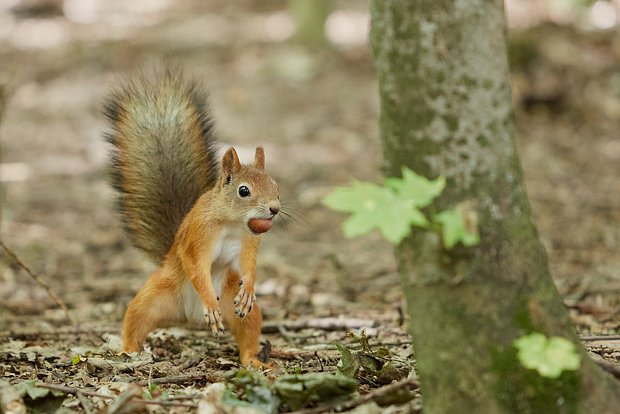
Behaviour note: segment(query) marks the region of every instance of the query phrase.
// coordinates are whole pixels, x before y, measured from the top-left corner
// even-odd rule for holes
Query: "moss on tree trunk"
[[[481,243],[475,248],[458,247],[446,252],[436,234],[419,233],[404,241],[397,250],[411,323],[411,331],[423,388],[425,413],[456,413],[466,410],[477,413],[613,413],[620,407],[620,389],[617,383],[597,368],[582,350],[582,366],[578,372],[565,372],[558,380],[544,379],[535,372],[524,369],[517,361],[512,340],[535,330],[550,336],[562,336],[578,343],[564,306],[549,274],[547,258],[532,222],[514,139],[514,127],[505,41],[505,20],[500,0],[459,1],[437,0],[375,0],[372,5],[371,38],[380,83],[381,105],[381,131],[384,149],[386,176],[398,176],[402,164],[432,179],[442,174],[448,181],[446,189],[434,207],[440,210],[468,200],[478,214]]]

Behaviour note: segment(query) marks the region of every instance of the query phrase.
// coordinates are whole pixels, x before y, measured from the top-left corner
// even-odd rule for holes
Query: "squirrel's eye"
[[[246,186],[240,186],[238,190],[239,196],[243,197],[247,197],[251,195],[249,188]]]

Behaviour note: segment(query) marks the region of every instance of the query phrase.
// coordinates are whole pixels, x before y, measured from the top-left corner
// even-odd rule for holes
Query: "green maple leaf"
[[[323,203],[333,209],[339,211],[352,213],[350,217],[343,223],[343,231],[346,237],[351,238],[366,234],[377,228],[390,243],[397,244],[411,232],[411,225],[427,227],[428,222],[424,215],[416,208],[412,200],[399,198],[391,189],[370,183],[354,182],[351,186],[338,188],[324,198]]]
[[[461,205],[456,208],[443,211],[434,216],[433,221],[442,225],[442,234],[444,245],[448,250],[459,242],[466,246],[473,246],[479,244],[479,237],[475,212],[471,209],[464,205]],[[466,219],[469,215],[473,223],[468,223]]]
[[[576,350],[575,345],[568,340],[560,337],[554,337],[548,338],[540,333],[534,333],[520,337],[513,342],[518,351],[517,356],[521,364],[526,368],[535,370],[542,376],[548,378],[557,378],[566,370],[578,370],[580,363],[580,357]]]
[[[350,186],[337,188],[323,199],[323,203],[334,210],[352,214],[343,224],[343,232],[348,238],[358,237],[377,229],[383,237],[393,244],[397,244],[410,234],[412,226],[427,228],[431,227],[429,222],[420,209],[429,205],[445,189],[446,181],[442,176],[432,181],[415,173],[406,167],[402,168],[402,178],[385,178],[385,186],[364,182],[353,182]],[[466,246],[472,246],[479,243],[476,212],[466,203],[461,203],[457,208],[438,213],[433,220],[441,226],[445,248],[450,248],[460,242]]]
[[[385,189],[375,184],[371,183],[354,181],[350,186],[343,187],[339,187],[330,193],[323,199],[323,203],[334,210],[344,212],[355,212],[361,209],[374,209],[376,200],[380,200],[384,193]]]
[[[411,200],[415,207],[422,208],[427,206],[444,190],[446,183],[445,178],[441,176],[434,180],[430,180],[414,172],[406,167],[402,167],[402,178],[389,178],[385,179],[385,185],[393,189],[398,194],[401,199]]]

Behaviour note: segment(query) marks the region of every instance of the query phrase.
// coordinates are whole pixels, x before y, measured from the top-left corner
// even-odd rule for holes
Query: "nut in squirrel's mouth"
[[[266,232],[271,229],[273,222],[272,218],[263,219],[265,218],[253,218],[248,221],[248,226],[254,234],[261,234]]]

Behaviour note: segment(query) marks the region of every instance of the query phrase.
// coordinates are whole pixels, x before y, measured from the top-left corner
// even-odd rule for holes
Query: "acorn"
[[[258,234],[267,232],[271,228],[273,223],[271,219],[258,219],[257,218],[249,220],[248,224],[251,229],[252,230],[256,233],[258,233]]]

